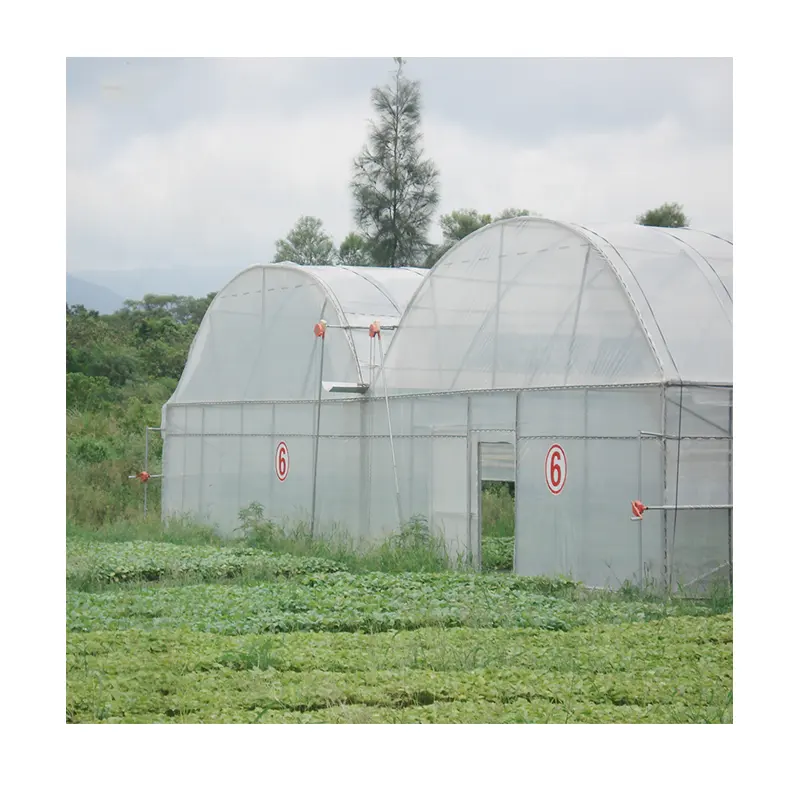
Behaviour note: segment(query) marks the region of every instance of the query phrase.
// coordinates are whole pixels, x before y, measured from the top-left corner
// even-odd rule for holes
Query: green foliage
[[[160,404],[144,403],[136,397],[128,397],[100,411],[86,411],[70,410],[67,416],[67,519],[83,526],[100,526],[126,518],[141,518],[143,505],[143,488],[139,482],[130,480],[128,476],[141,470],[144,465],[144,425],[157,426],[160,420]],[[155,473],[160,467],[162,440],[157,434],[151,436],[149,469]],[[160,481],[150,481],[148,488],[148,498],[151,508],[158,508],[160,497]]]
[[[514,537],[515,525],[515,511],[513,490],[515,484],[504,482],[484,482],[481,500],[482,510],[482,537]]]
[[[141,301],[127,300],[124,305],[124,310],[118,313],[123,317],[130,316],[136,320],[146,321],[156,319],[170,320],[180,326],[199,326],[206,311],[215,297],[215,293],[210,293],[204,298],[198,298],[174,295],[162,295],[146,294]]]
[[[304,558],[260,552],[242,547],[190,546],[159,542],[146,542],[102,543],[67,539],[67,587],[83,590],[102,588],[112,584],[160,581],[183,582],[204,582],[243,578],[251,580],[269,580],[279,577],[342,571],[341,565],[320,558]]]
[[[66,407],[83,411],[101,411],[110,403],[114,402],[119,396],[119,392],[111,386],[109,379],[105,376],[95,377],[79,373],[66,373]]]
[[[141,516],[143,504],[143,487],[127,478],[144,468],[144,426],[159,426],[162,405],[174,391],[183,369],[193,337],[214,295],[210,294],[203,298],[148,294],[140,301],[126,301],[124,309],[109,315],[100,315],[79,306],[68,307],[66,315],[67,491],[67,518],[78,525],[103,526],[117,520]],[[160,470],[161,436],[152,435],[149,468],[152,473]],[[157,480],[148,486],[148,498],[152,508],[158,509],[160,487]]]
[[[96,464],[105,461],[109,461],[115,456],[109,443],[101,439],[87,436],[72,437],[68,442],[68,453],[77,462],[87,464]]]
[[[403,574],[334,572],[306,574],[299,571],[291,581],[276,581],[253,584],[210,584],[156,588],[137,588],[92,594],[74,590],[67,593],[67,627],[73,631],[111,630],[170,627],[234,635],[296,631],[351,631],[374,632],[428,627],[529,628],[564,631],[595,624],[629,622],[685,615],[706,616],[713,612],[703,604],[648,602],[566,593],[577,591],[575,585],[509,575],[449,573],[407,573]],[[558,594],[543,594],[549,587]]]
[[[398,533],[379,542],[356,542],[342,530],[316,531],[313,536],[309,527],[302,521],[285,526],[264,518],[264,507],[256,502],[239,512],[240,525],[238,529],[250,546],[272,552],[329,559],[344,565],[350,572],[363,572],[378,571],[390,573],[417,572],[440,572],[448,569],[450,564],[443,541],[429,532],[426,519],[418,516],[408,521]]]
[[[362,236],[354,232],[350,232],[342,241],[338,250],[338,263],[347,266],[370,266],[371,262],[367,243]]]
[[[475,209],[459,209],[440,217],[440,225],[443,235],[443,240],[442,244],[430,248],[424,266],[430,268],[434,266],[447,251],[460,241],[486,225],[502,220],[525,216],[540,216],[536,213],[532,214],[528,209],[506,208],[498,215],[493,218],[491,214],[481,214]]]
[[[636,223],[640,225],[670,228],[681,228],[688,227],[690,223],[683,210],[683,206],[677,203],[665,203],[657,208],[649,210],[636,218]]]
[[[302,216],[286,237],[276,242],[276,252],[273,258],[273,262],[278,263],[285,261],[292,262],[299,265],[329,265],[334,263],[336,252],[332,238],[324,230],[322,220],[311,216]]]
[[[196,523],[189,518],[172,517],[163,523],[159,515],[151,515],[143,520],[140,506],[138,515],[132,519],[119,519],[98,527],[67,520],[66,533],[68,541],[112,543],[145,542],[165,542],[170,544],[227,547],[237,543],[233,540],[221,538],[213,527]]]
[[[337,563],[264,552],[241,541],[218,540],[212,529],[176,519],[163,528],[159,523],[118,523],[102,530],[67,525],[67,722],[390,722],[593,722],[728,723],[732,721],[732,618],[723,601],[702,603],[610,592],[587,592],[572,580],[469,573],[410,574],[348,573]],[[424,518],[411,519],[394,539],[393,547],[414,549],[431,540]],[[255,503],[241,512],[242,527],[252,532],[267,526],[263,508]],[[146,541],[160,535],[192,545]]]
[[[491,214],[480,214],[474,209],[460,209],[440,217],[440,224],[443,234],[445,243],[453,244],[492,222]]]
[[[438,260],[457,242],[484,226],[492,222],[491,214],[480,214],[476,209],[459,209],[440,217],[440,225],[443,235],[443,241],[441,245],[431,248],[425,262],[425,267],[433,267]]]
[[[482,558],[482,568],[486,571],[509,571],[513,570],[514,547],[514,537],[494,537],[487,537],[482,540],[481,550]]]
[[[601,625],[569,631],[431,628],[391,633],[300,633],[232,636],[175,629],[108,631],[67,634],[67,718],[68,722],[317,723],[472,723],[569,722],[730,723],[732,719],[732,622],[730,616],[707,618],[673,618],[661,621]]]
[[[422,264],[429,247],[425,236],[439,200],[438,171],[431,159],[423,159],[421,125],[421,94],[419,82],[407,79],[403,73],[404,59],[397,58],[394,85],[374,88],[370,99],[379,120],[371,122],[368,144],[355,160],[351,187],[355,201],[355,222],[367,242],[373,265],[391,267]]]
[[[497,221],[519,217],[534,216],[541,216],[534,212],[533,214],[527,209],[522,209],[511,207],[503,210],[499,215],[495,216],[494,221]]]

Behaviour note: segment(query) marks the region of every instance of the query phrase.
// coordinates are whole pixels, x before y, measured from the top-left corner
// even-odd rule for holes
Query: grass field
[[[341,543],[320,543],[255,524],[257,535],[236,543],[218,541],[207,528],[126,523],[101,527],[67,526],[67,721],[74,723],[258,722],[443,723],[604,722],[721,723],[732,722],[732,620],[730,596],[722,593],[702,602],[640,595],[636,592],[589,592],[570,581],[527,578],[502,573],[443,570],[430,543],[422,537],[402,537],[370,553],[359,553]]]

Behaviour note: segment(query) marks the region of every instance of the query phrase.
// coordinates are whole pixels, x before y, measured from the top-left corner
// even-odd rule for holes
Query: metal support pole
[[[398,519],[398,524],[402,529],[402,516],[398,475],[396,462],[396,458],[393,440],[390,409],[388,398],[388,385],[386,376],[384,351],[381,337],[378,335],[381,358],[381,370],[383,375],[385,400],[389,435],[396,493],[396,500]]]
[[[320,359],[317,394],[313,465],[312,486],[311,532],[312,538],[315,532],[316,512],[317,482],[318,460],[320,431],[321,411],[322,380],[323,376],[325,338],[324,334],[321,338],[320,355]]]
[[[639,431],[638,438],[638,472],[637,495],[637,500],[641,501],[643,477],[642,475],[643,465],[642,440],[642,435]],[[639,577],[639,583],[640,589],[644,589],[644,578],[643,574],[644,570],[643,541],[643,528],[640,524],[638,534]]]
[[[369,357],[370,361],[369,368],[369,381],[371,387],[374,382],[374,338],[370,336],[370,346]]]
[[[732,505],[732,463],[733,433],[732,429],[733,421],[733,412],[732,408],[733,404],[733,390],[731,389],[729,397],[728,429],[728,433],[730,437],[728,457],[728,486],[729,500]],[[730,570],[729,571],[730,585],[733,586],[733,566],[732,543],[732,508],[728,512],[728,545]]]
[[[520,414],[522,393],[518,391],[515,397],[515,429],[514,433],[515,441],[514,486],[514,541],[512,565],[512,570],[514,574],[518,574],[518,544],[523,533],[523,529],[518,499],[516,495],[519,478],[520,452],[520,433],[521,419]]]
[[[145,431],[145,445],[144,468],[144,472],[149,472],[149,426],[146,426]],[[144,518],[147,519],[147,495],[148,487],[147,482],[145,482],[143,491],[144,503]]]
[[[663,505],[647,506],[647,510],[663,510],[667,511],[680,510],[690,511],[695,510],[732,510],[733,506],[732,504],[705,504],[701,505]]]
[[[472,399],[468,394],[467,399],[467,437],[466,441],[467,449],[466,467],[467,471],[466,477],[467,481],[466,487],[467,493],[467,535],[468,557],[474,561],[475,545],[474,547],[472,504],[473,487],[472,466],[473,433],[472,432]],[[413,485],[413,477],[414,473],[412,464],[411,472]],[[412,434],[415,432],[412,426]]]

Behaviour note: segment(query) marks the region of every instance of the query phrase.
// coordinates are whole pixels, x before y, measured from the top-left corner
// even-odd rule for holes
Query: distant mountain
[[[146,294],[177,295],[196,297],[204,297],[209,293],[218,291],[243,269],[236,267],[210,269],[176,268],[154,269],[86,271],[70,273],[72,277],[107,289],[124,300],[141,300]]]
[[[66,274],[66,304],[71,305],[82,305],[88,309],[97,311],[102,314],[109,314],[121,308],[124,302],[122,297],[106,287]]]

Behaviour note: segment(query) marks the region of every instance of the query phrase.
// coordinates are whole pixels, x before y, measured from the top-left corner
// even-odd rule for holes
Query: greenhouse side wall
[[[678,511],[667,511],[662,515],[667,557],[667,576],[673,590],[683,592],[704,592],[713,581],[727,582],[731,577],[732,553],[732,431],[733,387],[717,386],[672,386],[667,389],[666,424],[665,460],[666,491],[664,505],[678,507]]]
[[[186,515],[217,526],[223,535],[233,535],[239,523],[239,511],[254,502],[264,506],[266,516],[278,520],[307,521],[311,503],[311,466],[313,462],[313,445],[314,403],[295,403],[250,403],[175,405],[167,407],[162,502],[162,516]],[[278,447],[282,441],[288,444],[287,474],[282,481],[279,476]]]
[[[313,506],[317,534],[338,530],[357,538],[378,541],[414,517],[423,518],[433,533],[444,536],[452,557],[478,558],[480,540],[478,449],[480,442],[503,441],[515,445],[516,545],[515,570],[522,575],[567,575],[593,586],[618,586],[625,582],[661,585],[671,579],[673,588],[701,588],[706,575],[723,574],[731,561],[731,511],[727,509],[678,510],[653,509],[639,522],[631,521],[631,500],[640,500],[649,506],[731,505],[731,389],[676,388],[653,387],[575,388],[389,398],[390,417],[382,397],[322,402],[315,501],[313,475],[317,405],[309,402],[176,405],[167,408],[163,509],[165,515],[187,513],[217,525],[223,533],[234,534],[240,510],[253,502],[262,504],[266,517],[282,523],[310,522]],[[564,449],[563,487],[554,492],[547,479],[547,456],[554,444]],[[285,474],[281,479],[278,451],[285,444]]]
[[[645,581],[659,578],[663,570],[663,547],[659,526],[649,519],[642,523],[631,523],[631,505],[641,485],[644,494],[663,493],[663,474],[660,443],[643,440],[640,478],[638,431],[661,428],[662,389],[657,387],[552,390],[522,392],[519,405],[516,529],[517,541],[516,570],[523,575],[565,575],[595,587],[618,586],[627,580],[638,583],[640,578],[640,534]],[[565,463],[560,464],[563,486],[549,486],[547,476],[547,453],[555,444],[563,448]]]

